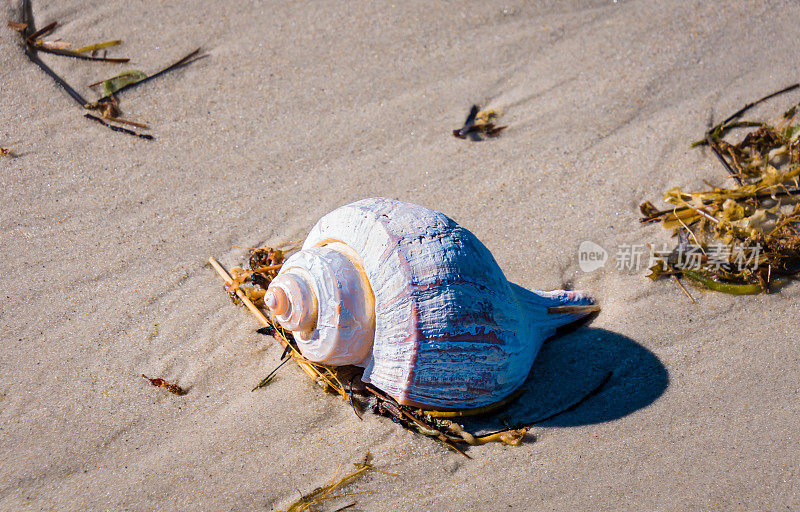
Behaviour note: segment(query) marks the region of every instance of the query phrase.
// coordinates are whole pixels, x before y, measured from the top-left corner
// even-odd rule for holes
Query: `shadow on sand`
[[[478,433],[536,424],[542,426],[561,427],[585,425],[613,420],[631,413],[652,403],[665,391],[669,382],[668,371],[654,354],[631,339],[603,329],[584,327],[545,342],[524,385],[522,395],[508,407],[491,416],[465,420],[465,427]]]

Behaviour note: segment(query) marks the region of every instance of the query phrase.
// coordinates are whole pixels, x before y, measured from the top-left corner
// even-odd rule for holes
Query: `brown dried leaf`
[[[164,388],[171,393],[178,395],[184,395],[187,391],[175,384],[171,384],[160,378],[150,378],[143,374],[142,373],[142,377],[150,382],[151,385]]]

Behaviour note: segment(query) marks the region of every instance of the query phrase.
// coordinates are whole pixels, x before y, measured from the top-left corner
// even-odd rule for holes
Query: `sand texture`
[[[130,64],[93,63],[44,54],[42,58],[89,99],[97,96],[86,84],[131,68],[152,73],[201,45],[208,57],[119,96],[126,116],[151,123],[152,142],[116,133],[86,119],[70,97],[24,56],[20,38],[4,22],[20,19],[20,1],[0,2],[0,144],[18,155],[0,158],[0,510],[189,510],[238,511],[284,509],[300,495],[328,482],[340,464],[357,461],[371,451],[378,466],[398,476],[373,473],[346,490],[364,493],[326,503],[319,510],[332,510],[356,500],[353,511],[652,510],[800,510],[800,351],[796,284],[775,295],[736,297],[692,290],[699,304],[693,306],[672,282],[651,283],[640,271],[617,270],[612,260],[621,245],[670,242],[663,227],[639,225],[637,205],[675,185],[690,190],[732,183],[709,151],[688,148],[709,126],[756,98],[799,80],[798,2],[623,1],[466,3],[375,2],[33,1],[38,26],[59,20],[55,35],[80,46],[117,37],[125,42],[108,55],[129,56]],[[266,389],[249,391],[279,360],[281,349],[245,310],[231,304],[206,259],[213,254],[227,267],[242,263],[248,247],[302,238],[318,218],[343,203],[371,196],[393,197],[442,211],[479,236],[514,283],[544,290],[571,284],[595,296],[604,309],[591,325],[546,344],[528,384],[539,401],[525,401],[521,414],[533,417],[577,396],[609,371],[613,376],[600,392],[573,410],[531,430],[536,440],[516,448],[493,444],[469,449],[472,461],[371,414],[360,421],[343,401],[321,393],[297,367],[286,366]],[[497,139],[475,142],[452,137],[473,103],[501,109],[507,129]],[[605,268],[589,274],[578,269],[577,249],[582,240],[596,241],[611,253]],[[797,91],[758,108],[752,116],[771,116],[800,101]],[[150,386],[140,374],[163,378],[189,389],[182,398]]]

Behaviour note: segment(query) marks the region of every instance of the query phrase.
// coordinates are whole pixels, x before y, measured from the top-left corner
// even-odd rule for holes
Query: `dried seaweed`
[[[664,201],[673,206],[660,210],[648,201],[640,204],[641,223],[660,222],[680,241],[674,249],[655,255],[648,277],[655,280],[664,277],[685,277],[707,289],[735,295],[766,293],[777,289],[800,272],[800,131],[797,106],[792,106],[774,122],[737,120],[752,107],[781,94],[797,89],[800,84],[795,84],[750,103],[707,132],[704,139],[692,146],[708,145],[736,183],[733,187],[711,186],[710,190],[688,193],[675,186],[664,194]],[[737,143],[727,140],[734,131],[751,128]]]
[[[254,387],[251,391],[255,391],[256,390],[264,387],[268,385],[273,379],[276,374],[287,362],[291,360],[291,359],[287,357],[283,357],[282,360],[275,369],[274,369]]]
[[[110,58],[105,56],[105,49],[120,44],[120,40],[111,40],[84,46],[74,50],[70,49],[71,44],[59,40],[43,42],[40,38],[54,30],[59,23],[53,22],[38,30],[36,29],[30,0],[22,0],[22,22],[8,22],[8,27],[21,33],[26,56],[61,87],[84,109],[100,111],[103,119],[89,114],[84,116],[116,132],[135,136],[145,140],[154,140],[153,136],[140,133],[111,124],[105,121],[130,125],[147,129],[147,124],[120,118],[118,105],[114,94],[150,80],[170,71],[186,65],[202,57],[198,48],[174,63],[149,76],[139,71],[131,71],[97,83],[103,85],[103,94],[97,102],[89,102],[60,76],[56,73],[39,58],[38,53],[47,53],[71,57],[84,60],[120,63],[130,61],[126,58]],[[96,54],[103,49],[102,56]]]
[[[465,139],[469,137],[473,140],[482,140],[481,135],[488,137],[496,137],[508,126],[496,126],[495,122],[501,115],[499,111],[493,109],[481,110],[478,105],[473,105],[470,110],[464,124],[461,128],[453,130],[453,135],[458,138]]]
[[[103,97],[110,96],[127,85],[143,80],[148,76],[145,73],[139,70],[130,70],[121,73],[113,77],[89,84],[89,87],[100,85]]]
[[[24,42],[25,54],[31,62],[36,65],[49,76],[61,87],[83,108],[89,108],[89,102],[68,83],[41,60],[37,54],[41,51],[53,51],[36,44],[37,37],[52,30],[58,24],[54,22],[40,30],[36,31],[30,0],[23,0],[22,7],[23,23],[14,23],[14,28],[18,29],[25,25],[21,32]],[[139,134],[133,131],[111,125],[89,114],[84,116],[96,121],[114,131],[136,136],[143,139],[152,140],[152,136]],[[116,121],[116,118],[108,118]]]
[[[178,385],[169,383],[163,379],[159,378],[150,378],[143,374],[142,373],[142,377],[150,382],[150,384],[156,387],[161,387],[167,390],[171,393],[178,395],[183,395],[187,393],[187,391]]]
[[[208,259],[211,265],[225,281],[225,290],[235,303],[244,305],[256,316],[263,326],[275,332],[274,336],[303,371],[325,390],[338,394],[345,399],[347,395],[344,386],[338,377],[338,369],[332,368],[312,362],[303,357],[296,345],[291,334],[286,332],[275,320],[266,316],[247,295],[246,290],[240,287],[242,281],[235,280],[213,257]]]
[[[75,53],[85,53],[90,52],[94,53],[101,49],[104,49],[112,46],[116,46],[121,44],[122,40],[112,40],[85,46],[74,50]]]
[[[363,476],[368,472],[374,470],[394,476],[396,475],[381,470],[375,467],[372,463],[372,455],[368,452],[361,461],[353,464],[356,470],[342,477],[337,479],[341,466],[339,466],[330,482],[326,485],[319,487],[304,495],[292,504],[285,512],[302,512],[308,510],[313,506],[328,500],[362,494],[364,492],[336,494],[331,494],[336,490],[352,483]],[[354,505],[350,504],[338,509],[339,510],[344,510]]]
[[[417,408],[399,404],[390,396],[374,386],[366,385],[366,389],[377,398],[377,403],[373,408],[373,412],[390,418],[395,422],[408,429],[437,440],[449,448],[468,458],[472,458],[456,445],[463,444],[476,446],[485,444],[489,442],[499,442],[505,445],[517,446],[521,444],[529,428],[510,429],[486,436],[476,436],[468,432],[460,425],[442,415],[431,414],[440,411],[425,411]],[[520,396],[516,395],[510,400],[482,409],[474,414],[486,414],[504,407]]]
[[[61,42],[54,44],[52,42],[39,40],[41,37],[53,31],[59,22],[53,22],[48,25],[27,35],[25,41],[27,46],[41,52],[87,60],[120,63],[128,62],[131,59],[125,58],[110,58],[84,55],[85,52],[95,49],[103,48],[119,44],[118,40],[100,43],[84,47],[78,50],[69,50],[71,43]],[[17,26],[28,25],[15,23],[13,29],[18,30]]]
[[[267,247],[252,249],[249,259],[249,264],[253,273],[251,277],[253,284],[264,289],[268,287],[270,281],[277,273],[285,258],[284,252],[279,249],[275,249]]]

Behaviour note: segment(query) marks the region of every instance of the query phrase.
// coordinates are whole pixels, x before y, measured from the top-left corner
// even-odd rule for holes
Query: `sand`
[[[152,72],[201,45],[209,57],[120,97],[125,115],[151,123],[154,142],[117,134],[85,119],[72,100],[24,56],[16,33],[0,28],[0,144],[19,156],[0,159],[0,299],[0,510],[277,510],[331,478],[337,467],[373,453],[376,464],[398,476],[376,473],[348,488],[359,495],[325,504],[324,511],[358,501],[350,510],[792,510],[800,508],[800,383],[796,285],[770,296],[736,297],[694,291],[695,306],[670,282],[650,283],[641,271],[614,269],[615,251],[624,244],[669,242],[661,226],[639,226],[637,205],[676,185],[690,189],[730,181],[708,152],[688,147],[706,128],[753,99],[798,80],[800,57],[797,2],[607,1],[522,3],[301,3],[95,1],[33,2],[38,26],[59,20],[58,36],[80,45],[119,37],[125,44],[109,53],[133,58],[129,65],[90,63],[52,56],[42,57],[88,97],[96,96],[84,85],[132,67]],[[257,321],[228,301],[206,259],[213,254],[228,267],[243,261],[245,247],[302,238],[317,218],[347,201],[378,195],[414,202],[445,212],[484,240],[511,281],[544,290],[570,283],[595,295],[605,310],[589,325],[549,348],[551,363],[559,346],[592,349],[617,371],[600,393],[556,421],[532,428],[535,441],[516,448],[491,445],[470,449],[472,461],[372,415],[360,422],[342,401],[319,393],[299,369],[286,366],[268,389],[249,391],[276,363],[282,351],[275,340],[256,334]],[[452,137],[472,103],[502,109],[508,129],[497,139],[476,143]],[[605,268],[589,274],[578,269],[577,248],[589,239],[611,252]],[[166,378],[190,390],[181,398],[147,385],[140,374]],[[578,369],[540,384],[552,388],[576,388],[582,370]],[[800,99],[795,93],[764,106],[754,114],[771,116]],[[19,20],[19,1],[1,3],[2,19]]]

